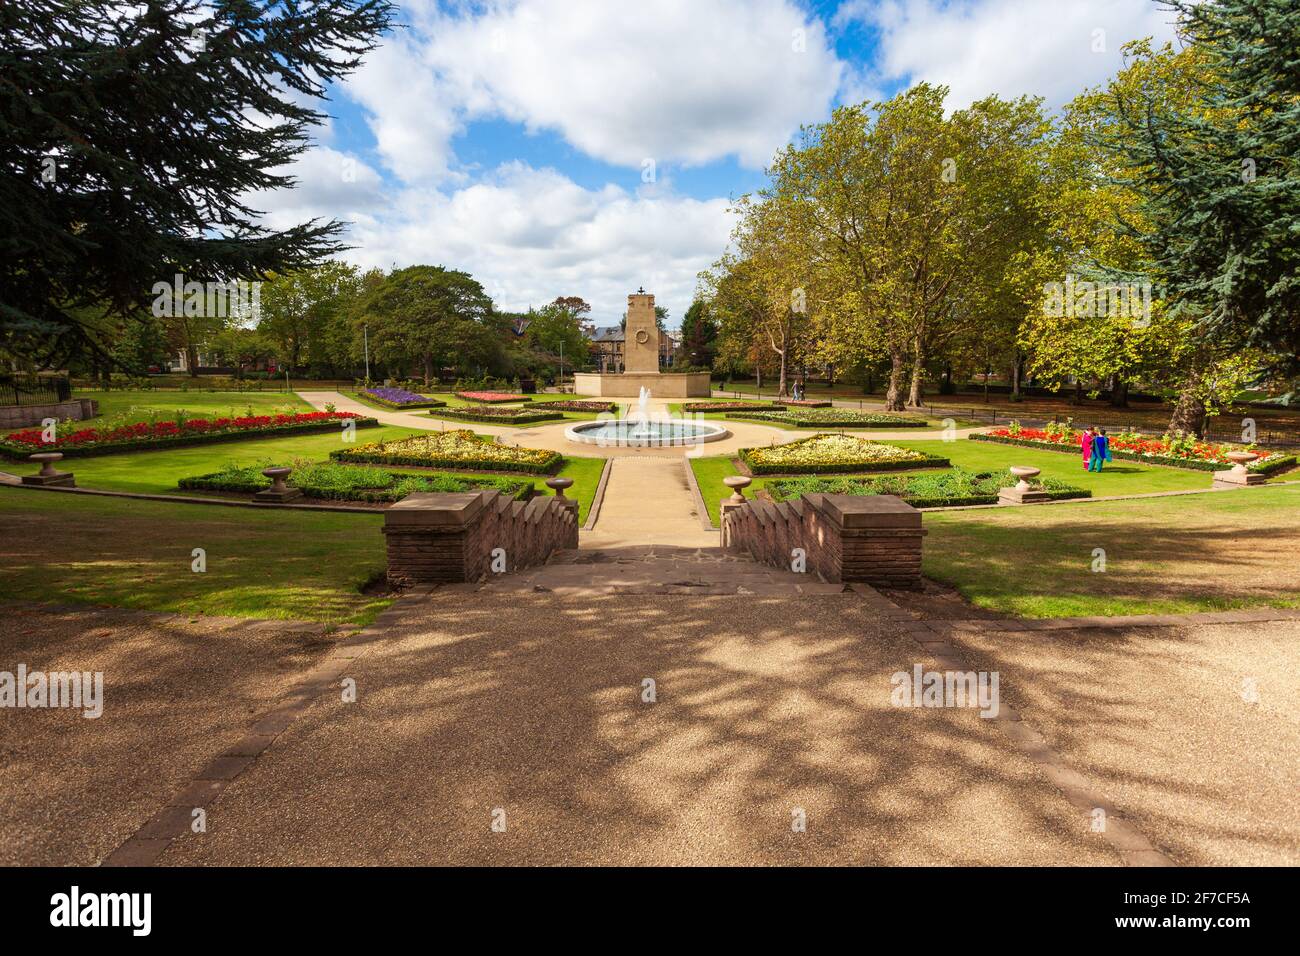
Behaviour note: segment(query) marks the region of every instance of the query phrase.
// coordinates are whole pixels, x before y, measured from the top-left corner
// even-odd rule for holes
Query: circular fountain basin
[[[634,420],[601,420],[577,424],[566,429],[566,438],[575,442],[608,446],[680,446],[720,440],[729,436],[729,431],[718,424],[677,419],[644,421]]]

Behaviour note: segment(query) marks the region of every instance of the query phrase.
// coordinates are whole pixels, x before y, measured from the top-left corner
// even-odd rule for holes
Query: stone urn
[[[746,500],[743,493],[743,489],[752,483],[752,478],[741,475],[725,477],[722,482],[732,490],[732,495],[728,500],[733,503],[737,504],[742,503]]]
[[[1037,477],[1041,473],[1041,469],[1027,466],[1011,466],[1009,470],[1012,476],[1018,479],[1018,483],[1015,487],[1016,490],[1022,492],[1031,490],[1030,479]]]
[[[1010,474],[1017,479],[1017,484],[1013,487],[1001,489],[998,494],[999,503],[1018,505],[1040,503],[1050,500],[1048,493],[1044,489],[1031,487],[1030,480],[1038,476],[1041,470],[1035,467],[1027,466],[1011,466],[1009,470]]]
[[[569,478],[558,477],[550,478],[545,481],[546,486],[553,489],[556,498],[563,500],[567,499],[566,498],[564,491],[573,485],[573,480]]]
[[[293,469],[290,467],[283,466],[264,469],[261,473],[272,480],[271,488],[255,493],[254,500],[268,502],[285,502],[302,496],[302,490],[287,485],[287,479]]]
[[[1260,457],[1256,452],[1242,450],[1225,453],[1225,457],[1234,464],[1232,471],[1237,474],[1246,474],[1248,464]]]
[[[30,455],[29,460],[42,466],[37,474],[24,476],[21,480],[23,484],[38,486],[75,487],[74,477],[71,473],[58,471],[53,465],[64,458],[64,454],[57,452],[42,452]]]

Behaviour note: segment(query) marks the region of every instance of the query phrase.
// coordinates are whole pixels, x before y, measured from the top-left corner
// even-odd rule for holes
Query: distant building
[[[624,373],[624,354],[625,332],[621,326],[596,328],[591,338],[593,359],[599,373]],[[678,341],[671,333],[661,332],[659,338],[659,364],[661,368],[670,368],[673,364]]]

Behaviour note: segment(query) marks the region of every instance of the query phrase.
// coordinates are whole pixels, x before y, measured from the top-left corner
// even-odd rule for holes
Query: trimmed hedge
[[[949,459],[873,442],[855,436],[841,439],[837,436],[817,435],[781,446],[740,449],[739,455],[754,475],[842,474],[952,467]],[[836,442],[849,442],[852,448],[883,449],[903,453],[906,457],[871,459],[865,454],[842,453],[838,454],[822,451],[819,447]],[[763,452],[796,452],[801,446],[816,447],[821,460],[801,461],[790,455],[786,460],[760,461]]]
[[[824,478],[808,477],[777,480],[767,484],[766,489],[776,501],[785,501],[809,493],[835,493],[857,495],[893,494],[916,508],[936,508],[999,504],[997,490],[1017,484],[1017,479],[1007,474],[971,473],[960,468],[934,475]],[[1051,500],[1091,498],[1092,493],[1055,478],[1045,478],[1034,484],[1046,491]],[[965,489],[968,493],[935,493]]]
[[[169,438],[154,438],[142,440],[99,443],[82,446],[18,446],[0,441],[0,454],[13,460],[26,460],[32,454],[44,451],[56,451],[62,453],[65,459],[89,457],[131,451],[143,451],[272,437],[289,434],[307,434],[339,430],[343,421],[354,421],[358,429],[380,426],[375,418],[356,417],[351,419],[341,418],[326,422],[314,422],[273,426],[259,429],[247,429],[238,431],[183,434]]]
[[[828,399],[803,399],[797,400],[791,399],[783,400],[777,399],[772,402],[773,406],[778,407],[801,408],[829,408],[833,407],[832,401]]]
[[[1229,463],[1215,462],[1165,456],[1150,456],[1124,450],[1112,448],[1111,453],[1114,458],[1144,463],[1208,472],[1227,470],[1233,466]],[[1078,457],[1082,454],[1079,446],[1071,444],[1057,444],[1011,437],[971,434],[968,439],[1072,454]],[[1298,460],[1297,455],[1285,455],[1264,465],[1247,465],[1249,471],[1267,475],[1271,475],[1296,465]]]
[[[329,453],[332,460],[351,463],[397,465],[431,468],[445,468],[473,471],[511,472],[525,474],[555,474],[565,460],[558,452],[534,449],[518,449],[480,440],[467,431],[447,433],[433,433],[385,443],[375,443],[353,448],[337,449]],[[457,454],[450,450],[441,453],[436,447],[423,452],[410,450],[422,443],[445,440],[447,435],[458,436],[465,453]],[[472,441],[483,447],[481,453],[468,445]]]
[[[306,497],[324,500],[388,503],[397,501],[416,491],[451,492],[496,489],[516,499],[525,499],[532,496],[535,490],[532,481],[489,477],[467,478],[451,475],[410,475],[365,468],[374,484],[348,487],[332,486],[309,480],[299,482],[289,475],[289,485],[301,490]],[[177,486],[181,489],[253,494],[271,487],[271,480],[260,474],[262,465],[231,468],[220,472],[180,479]],[[320,468],[345,468],[349,466],[329,463],[313,467],[308,475]]]
[[[900,427],[926,427],[926,419],[893,415],[865,413],[844,409],[813,409],[795,408],[785,411],[729,412],[725,417],[729,419],[776,422],[802,428],[877,428]]]
[[[548,421],[564,420],[563,412],[550,412],[537,409],[519,410],[502,408],[498,409],[485,408],[478,410],[460,407],[433,410],[429,414],[436,417],[484,423],[525,424]]]
[[[618,411],[618,404],[614,402],[577,400],[558,400],[560,401],[538,402],[536,407],[541,408],[559,409],[563,411],[586,412],[593,412],[598,413],[605,412],[612,413]]]

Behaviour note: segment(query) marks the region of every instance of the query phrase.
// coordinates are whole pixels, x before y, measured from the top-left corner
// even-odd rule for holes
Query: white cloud
[[[357,160],[353,181],[344,181],[338,174],[346,155],[319,147],[303,155],[290,171],[302,181],[299,189],[258,197],[269,225],[280,228],[315,217],[348,219],[352,223],[345,238],[353,247],[341,257],[367,268],[436,263],[464,270],[478,278],[500,308],[512,310],[542,305],[560,295],[580,294],[593,304],[593,318],[602,324],[616,323],[626,305],[626,296],[641,284],[671,311],[670,325],[676,325],[693,297],[696,275],[722,253],[732,224],[726,199],[696,200],[662,188],[635,194],[612,185],[587,190],[553,169],[535,169],[523,163],[506,163],[474,184],[444,191],[420,186],[384,189],[375,171]]]
[[[1171,13],[1149,0],[926,0],[855,0],[842,6],[834,22],[861,21],[878,31],[879,48],[870,78],[857,80],[864,86],[884,86],[900,80],[946,84],[952,91],[947,105],[957,109],[994,92],[1005,97],[1027,94],[1044,96],[1049,107],[1060,106],[1088,87],[1099,85],[1122,68],[1121,46],[1127,41],[1152,35],[1160,43],[1174,38]]]
[[[824,115],[839,83],[841,69],[821,25],[788,0],[661,0],[655,3],[611,3],[606,0],[521,0],[491,6],[477,15],[454,17],[426,3],[403,9],[412,27],[373,53],[344,90],[364,107],[385,163],[406,182],[440,178],[456,167],[449,142],[468,120],[500,116],[532,130],[552,130],[590,156],[618,165],[639,166],[643,159],[698,164],[733,155],[745,166],[760,168],[799,125]]]

